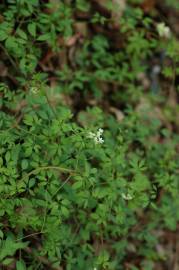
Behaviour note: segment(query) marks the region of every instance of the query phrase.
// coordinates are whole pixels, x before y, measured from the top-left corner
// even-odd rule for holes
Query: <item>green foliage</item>
[[[123,15],[119,19],[119,28],[117,31],[121,39],[117,40],[110,39],[105,32],[94,34],[90,39],[86,36],[86,32],[84,29],[84,39],[80,46],[75,47],[75,53],[73,56],[73,64],[64,64],[62,70],[54,65],[54,72],[59,86],[63,92],[70,94],[78,90],[86,94],[90,92],[98,99],[102,98],[103,94],[100,88],[101,84],[107,82],[117,90],[111,92],[111,100],[119,99],[123,102],[134,103],[143,94],[143,90],[138,83],[138,76],[144,72],[149,72],[146,63],[154,52],[159,53],[163,53],[163,46],[166,50],[166,42],[158,38],[157,34],[154,30],[154,24],[151,17],[147,17],[137,5],[140,1],[131,1],[126,7]],[[49,51],[53,51],[54,58],[60,58],[59,53],[63,55],[67,54],[66,43],[69,39],[82,30],[75,30],[74,17],[77,12],[86,13],[93,9],[91,4],[86,0],[74,1],[74,3],[62,1],[43,2],[35,0],[33,1],[7,1],[6,5],[0,3],[0,10],[2,14],[0,28],[0,39],[2,48],[6,54],[8,60],[14,68],[12,72],[16,75],[20,85],[24,84],[24,80],[29,79],[37,70],[41,69],[41,60],[44,56],[44,52],[48,54]],[[113,18],[106,17],[98,11],[93,11],[90,19],[90,23],[96,27],[103,26],[107,28],[113,23]],[[111,1],[106,1],[104,6],[112,13],[114,8]],[[174,47],[168,42],[170,56],[174,62],[175,60],[170,54],[174,52],[178,55]],[[169,77],[168,70],[164,68],[164,74]],[[113,43],[117,43],[119,47],[115,48]],[[82,28],[86,29],[86,24],[82,24]]]
[[[0,39],[3,43],[4,50],[6,50],[9,56],[11,61],[14,65],[18,65],[19,70],[25,75],[33,74],[34,71],[41,56],[42,51],[39,47],[39,43],[45,42],[55,50],[58,50],[58,35],[62,34],[66,37],[72,35],[72,28],[71,9],[67,6],[62,3],[56,4],[45,3],[41,4],[38,0],[32,1],[12,1],[8,1],[8,10],[4,4],[0,4],[1,13],[3,11],[2,21],[0,25]],[[43,12],[44,9],[48,9],[48,13]]]
[[[165,0],[166,3],[168,7],[171,7],[175,9],[179,10],[179,4],[177,0],[172,0],[168,1],[170,0]]]
[[[1,236],[2,240],[1,257],[3,264],[10,264],[14,254],[18,249],[22,250],[24,262],[17,262],[17,267],[22,270],[27,257],[31,257],[30,262],[37,263],[39,256],[47,256],[52,265],[66,264],[67,269],[92,269],[96,267],[100,269],[115,269],[121,264],[128,249],[128,238],[141,242],[146,241],[138,252],[148,260],[161,259],[152,252],[157,240],[153,233],[159,224],[174,231],[179,218],[178,214],[178,160],[176,146],[176,141],[171,134],[166,137],[165,144],[153,144],[152,139],[159,132],[160,124],[155,125],[151,124],[154,119],[136,112],[126,112],[126,117],[120,124],[111,116],[105,115],[97,108],[87,110],[90,118],[95,113],[95,119],[81,127],[74,123],[70,111],[61,105],[56,106],[55,111],[51,108],[46,97],[47,88],[44,84],[37,94],[30,92],[26,97],[27,107],[22,110],[23,117],[20,123],[13,117],[1,111],[1,130],[0,135],[1,153],[0,164],[1,184],[0,188],[1,196],[0,204],[1,208],[1,217],[8,221],[8,227],[13,238],[6,238],[3,222]],[[23,242],[36,234],[41,235],[41,248],[37,250],[35,246],[31,247],[32,251],[29,256],[24,249],[30,242]],[[104,127],[104,144],[95,144],[94,140],[88,137],[89,132],[95,131],[100,127]],[[148,212],[148,223],[145,228],[134,234],[133,229],[138,224],[140,215],[144,210]],[[13,102],[8,100],[8,95],[3,98],[7,106]],[[161,200],[157,199],[161,192],[165,192]],[[99,251],[96,250],[95,243],[99,244]],[[114,244],[110,245],[111,239]]]

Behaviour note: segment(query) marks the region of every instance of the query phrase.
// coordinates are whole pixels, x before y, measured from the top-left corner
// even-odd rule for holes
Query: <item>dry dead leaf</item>
[[[126,0],[112,0],[114,7],[114,8],[112,12],[112,18],[114,22],[115,26],[119,26],[119,22],[121,17],[122,17],[124,10],[125,12],[126,4]]]
[[[71,47],[75,45],[78,40],[81,36],[81,33],[76,33],[76,34],[66,39],[65,44],[67,47]]]
[[[8,72],[8,68],[5,66],[3,62],[0,62],[0,76],[3,77],[7,76]]]
[[[141,73],[138,74],[137,79],[138,79],[145,90],[149,89],[150,85],[150,81],[147,76],[146,73],[141,72]]]
[[[116,117],[119,122],[120,122],[124,119],[124,115],[121,110],[118,109],[114,107],[110,107],[109,111],[115,114]]]
[[[141,8],[145,11],[143,12],[147,12],[147,13],[154,9],[154,8],[156,4],[156,0],[144,0],[142,4],[141,3]]]

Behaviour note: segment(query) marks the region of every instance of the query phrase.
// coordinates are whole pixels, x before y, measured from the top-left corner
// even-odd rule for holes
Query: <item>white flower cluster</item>
[[[133,198],[133,196],[128,193],[124,194],[126,193],[122,193],[122,198],[125,200],[132,200]]]
[[[102,138],[103,130],[104,129],[99,128],[101,129],[98,129],[97,133],[89,132],[88,137],[89,138],[93,139],[95,143],[96,144],[100,144],[104,143],[104,139]]]
[[[157,24],[157,29],[159,36],[165,38],[169,39],[171,36],[171,31],[169,27],[164,24],[166,23],[162,22]]]
[[[39,91],[40,90],[36,87],[32,87],[31,86],[30,91],[32,94],[37,94]]]

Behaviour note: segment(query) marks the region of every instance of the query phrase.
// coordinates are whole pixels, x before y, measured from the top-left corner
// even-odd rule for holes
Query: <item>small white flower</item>
[[[104,143],[104,140],[101,136],[103,132],[103,129],[99,128],[101,129],[98,129],[97,133],[89,132],[88,134],[88,138],[93,139],[95,143],[96,144],[100,144]]]
[[[162,37],[167,38],[167,39],[171,37],[171,31],[169,27],[164,24],[166,23],[162,22],[160,23],[158,23],[157,26],[157,30],[160,37]]]
[[[153,68],[153,70],[152,70],[154,74],[159,74],[161,71],[161,66],[157,65],[156,64]]]
[[[104,142],[103,138],[99,137],[95,136],[97,137],[94,137],[94,140],[95,144],[102,144]]]
[[[99,137],[98,138],[98,143],[103,144],[101,143],[105,143],[104,142],[103,138]]]
[[[128,193],[124,194],[126,193],[122,193],[122,198],[125,200],[132,200],[133,198],[133,196]]]
[[[31,87],[30,92],[34,94],[37,94],[39,90],[38,89],[37,87]]]
[[[99,128],[101,129],[98,129],[97,136],[100,137],[103,133],[104,132],[103,129]]]

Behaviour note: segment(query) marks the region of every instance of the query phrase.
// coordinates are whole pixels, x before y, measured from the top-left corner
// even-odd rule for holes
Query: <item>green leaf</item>
[[[84,12],[87,12],[89,10],[90,6],[90,5],[87,1],[83,0],[77,0],[76,3],[78,9]]]
[[[36,23],[31,22],[33,23],[28,24],[27,28],[28,28],[29,33],[34,37],[36,37]]]
[[[37,39],[39,41],[47,41],[51,39],[51,34],[49,33],[44,34],[40,35]]]
[[[2,230],[0,230],[0,238],[3,238],[4,234]]]
[[[18,242],[14,242],[11,238],[7,238],[7,239],[2,241],[2,245],[0,251],[0,261],[4,259],[7,256],[13,256],[15,252],[19,249],[22,249],[26,247],[28,243],[26,242],[27,243]]]
[[[62,206],[61,209],[62,215],[64,215],[66,217],[70,216],[69,215],[69,210],[64,206]]]
[[[29,164],[27,159],[23,159],[21,163],[21,166],[23,170],[26,170],[27,169]]]
[[[25,157],[27,157],[31,156],[32,152],[32,147],[27,147],[25,150],[25,154],[24,152]]]
[[[80,189],[82,187],[83,183],[82,181],[77,181],[79,182],[75,182],[72,187],[74,188],[72,189]]]
[[[10,36],[6,39],[5,44],[5,45],[7,49],[10,49],[13,50],[11,49],[16,50],[18,47],[17,42],[15,38],[15,37]]]
[[[9,151],[7,152],[6,153],[5,158],[7,163],[10,161],[11,155]]]
[[[32,115],[30,114],[26,114],[24,118],[24,123],[29,126],[33,126],[33,124],[34,120]]]
[[[20,36],[18,37],[20,37],[25,40],[27,40],[27,35],[23,30],[19,29],[18,29],[16,33]]]
[[[3,260],[2,264],[6,266],[7,265],[11,264],[12,263],[14,259],[12,258],[8,258],[4,260]]]
[[[0,41],[1,41],[5,40],[8,36],[8,34],[4,31],[0,31]]]
[[[21,261],[17,261],[16,264],[16,270],[26,270],[26,266],[24,262],[25,261],[19,260]]]

